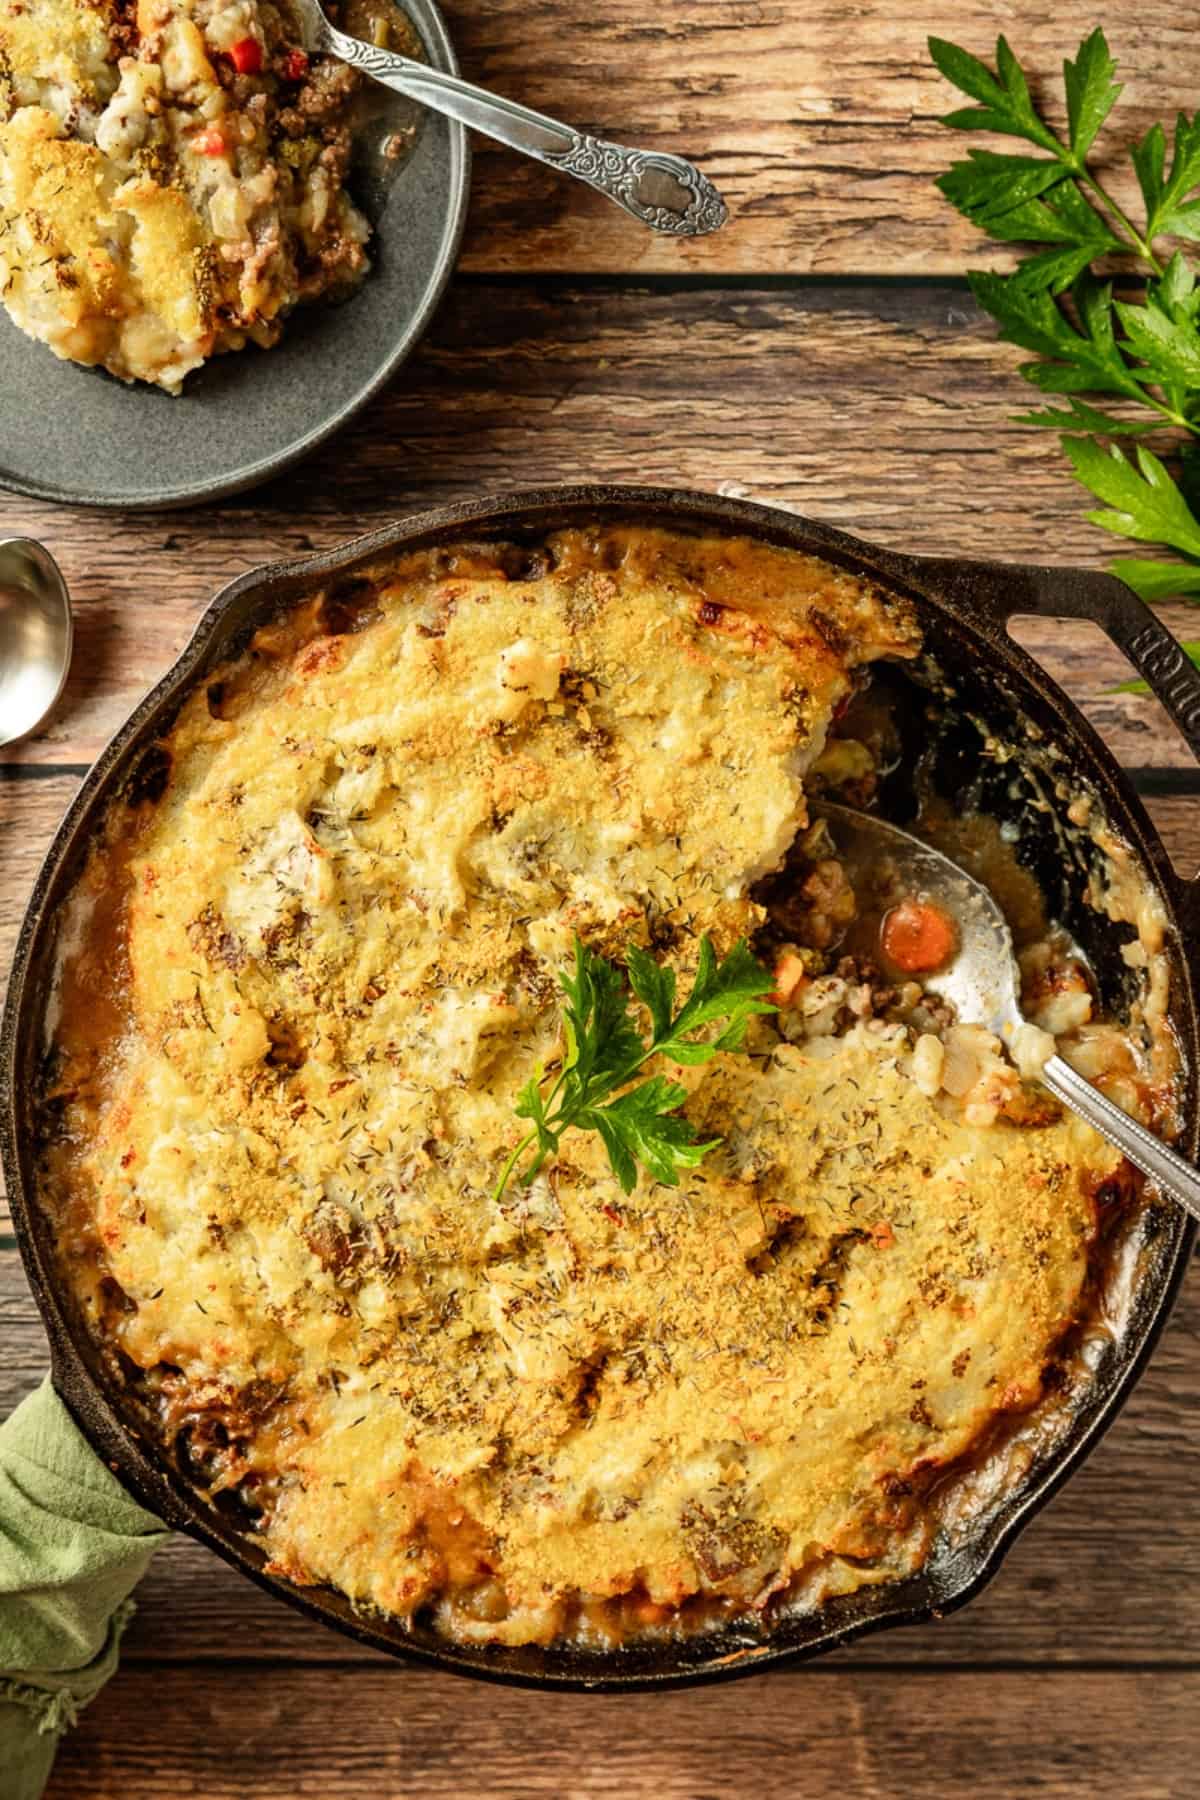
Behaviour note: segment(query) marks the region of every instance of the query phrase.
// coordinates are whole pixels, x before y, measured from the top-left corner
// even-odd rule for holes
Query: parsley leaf
[[[1116,394],[1143,401],[1145,389],[1125,360],[1116,341],[1113,322],[1111,284],[1088,281],[1078,283],[1075,293],[1078,327],[1047,293],[1023,287],[1018,275],[974,273],[969,278],[976,300],[1000,322],[1002,338],[1039,355],[1043,360],[1020,367],[1023,376],[1042,391],[1061,393],[1086,392]]]
[[[1025,139],[1057,153],[1063,146],[1035,111],[1025,77],[1004,36],[999,36],[996,49],[997,73],[993,74],[984,63],[961,48],[933,36],[927,41],[931,56],[942,74],[964,93],[982,103],[978,107],[961,109],[944,117],[941,122],[947,126],[976,130],[988,130]]]
[[[971,147],[965,160],[957,162],[934,184],[957,209],[982,228],[1000,234],[1000,226],[1005,226],[1004,234],[1015,241],[1022,237],[1037,238],[1038,232],[1009,231],[1006,222],[1049,189],[1067,180],[1069,171],[1060,161],[1024,155],[1008,155]]]
[[[676,986],[676,977],[673,970],[656,962],[648,953],[636,945],[630,944],[627,949],[626,958],[630,981],[633,991],[650,1012],[655,1038],[662,1038],[669,1031],[674,1009]],[[701,955],[703,959],[704,948],[702,944]]]
[[[1122,91],[1122,86],[1112,80],[1116,66],[1102,30],[1097,27],[1080,46],[1074,63],[1064,59],[1063,72],[1068,110],[1070,147],[1076,160],[1081,163],[1091,148],[1100,129]]]
[[[1128,436],[1139,435],[1159,428],[1156,420],[1133,420],[1124,418],[1093,406],[1074,395],[1069,395],[1063,408],[1051,407],[1013,416],[1013,422],[1059,430],[1093,433],[1104,436]]]
[[[1111,509],[1088,514],[1090,520],[1117,534],[1134,539],[1166,543],[1192,557],[1200,557],[1200,524],[1162,463],[1145,445],[1136,446],[1136,467],[1118,446],[1103,447],[1090,438],[1065,437],[1062,444],[1071,462],[1077,479]]]
[[[1098,213],[1086,201],[1075,184],[1068,183],[1055,190],[1048,200],[1003,216],[1005,241],[1036,239],[1053,247],[1024,259],[1013,279],[1024,290],[1046,290],[1056,295],[1068,288],[1099,257],[1119,252],[1125,247]],[[993,226],[993,235],[1000,235]]]
[[[604,1107],[584,1114],[576,1123],[596,1129],[603,1137],[614,1172],[626,1194],[636,1183],[635,1163],[640,1161],[658,1181],[670,1186],[678,1185],[679,1169],[697,1166],[721,1140],[698,1141],[691,1127],[677,1110],[686,1098],[686,1090],[658,1075],[634,1087]]]
[[[651,1057],[661,1055],[680,1065],[702,1064],[721,1052],[741,1050],[749,1018],[776,1010],[767,997],[774,980],[741,939],[719,963],[707,934],[701,940],[696,975],[686,1002],[676,1011],[676,975],[634,944],[627,948],[628,989],[623,970],[575,939],[573,971],[559,976],[566,998],[562,1021],[565,1048],[557,1074],[545,1092],[546,1072],[541,1066],[519,1092],[514,1111],[533,1126],[508,1157],[494,1192],[498,1200],[525,1151],[535,1149],[519,1180],[527,1186],[558,1148],[564,1132],[571,1128],[597,1131],[604,1142],[614,1174],[626,1193],[635,1185],[639,1162],[657,1181],[677,1186],[680,1170],[696,1166],[719,1140],[700,1141],[680,1111],[688,1090],[658,1074],[630,1087],[631,1080]],[[650,1014],[651,1036],[642,1037],[631,1007],[631,992]],[[695,1035],[714,1025],[720,1028],[706,1036]]]
[[[1146,377],[1165,387],[1179,385],[1186,389],[1200,386],[1200,339],[1192,321],[1181,318],[1164,303],[1159,291],[1152,286],[1143,305],[1116,302],[1113,309],[1124,329],[1130,351],[1146,365]]]
[[[564,1010],[564,1027],[568,1048],[565,1066],[584,1089],[592,1080],[612,1078],[637,1061],[643,1046],[630,1011],[628,995],[620,970],[609,961],[589,951],[576,936],[574,977],[561,973],[559,980],[568,1000]]]
[[[707,935],[701,942],[696,976],[688,1000],[661,1037],[656,1026],[656,1048],[678,1063],[693,1064],[707,1061],[717,1049],[739,1048],[750,1016],[775,1011],[775,1006],[764,998],[773,985],[772,978],[754,956],[743,939],[737,943],[719,965]],[[697,1041],[688,1035],[724,1017],[730,1021],[718,1037],[709,1042]]]
[[[1200,566],[1193,566],[1183,563],[1135,559],[1120,559],[1110,564],[1110,571],[1146,600],[1153,603],[1174,597],[1200,596]],[[1131,686],[1116,691],[1135,691]]]
[[[1125,247],[1098,212],[1084,198],[1062,164],[1035,158],[1002,156],[972,148],[966,161],[957,163],[936,182],[945,196],[969,219],[1001,242],[1036,241],[1059,247],[1025,258],[1015,279],[1020,287],[1061,292],[1097,257],[1120,251]]]
[[[1186,196],[1200,184],[1200,112],[1190,120],[1180,111],[1175,124],[1170,174],[1165,171],[1166,139],[1161,123],[1154,125],[1142,140],[1131,148],[1131,156],[1147,213],[1147,241],[1152,242],[1161,234],[1200,240],[1200,200],[1187,201]]]
[[[533,1076],[519,1091],[514,1110],[518,1117],[531,1120],[540,1149],[548,1153],[553,1147],[553,1139],[547,1125],[540,1083],[544,1077],[544,1068],[539,1064]]]

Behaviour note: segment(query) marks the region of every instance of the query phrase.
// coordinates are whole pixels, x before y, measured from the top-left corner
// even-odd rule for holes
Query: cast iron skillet
[[[905,593],[917,602],[933,658],[987,728],[1048,747],[1071,791],[1091,791],[1160,889],[1174,929],[1174,1018],[1186,1069],[1186,1152],[1197,1153],[1196,1071],[1200,1068],[1200,888],[1177,877],[1143,809],[1103,745],[1069,700],[1006,634],[1014,613],[1087,618],[1100,624],[1147,679],[1193,747],[1200,750],[1200,676],[1162,625],[1123,584],[1103,574],[900,556],[799,517],[740,501],[650,488],[583,487],[555,489],[447,507],[383,529],[332,553],[250,572],[216,596],[177,662],[135,711],[87,776],[49,850],[19,936],[0,1039],[0,1133],[8,1189],[24,1264],[49,1335],[55,1384],[90,1442],[141,1502],[296,1607],[382,1650],[476,1676],[558,1688],[657,1688],[757,1671],[789,1658],[812,1657],[869,1630],[927,1618],[961,1605],[983,1587],[1020,1530],[1101,1437],[1129,1395],[1164,1324],[1195,1232],[1181,1211],[1153,1204],[1140,1222],[1138,1295],[1126,1328],[1101,1357],[1087,1397],[1067,1428],[1000,1503],[954,1542],[938,1547],[923,1572],[901,1584],[865,1590],[830,1603],[818,1615],[780,1620],[766,1638],[740,1631],[605,1653],[459,1647],[382,1617],[356,1613],[347,1600],[328,1589],[301,1589],[263,1573],[263,1557],[233,1520],[201,1501],[165,1464],[97,1372],[94,1356],[57,1276],[36,1189],[34,1099],[56,914],[105,805],[123,785],[146,774],[142,758],[195,681],[239,647],[262,620],[321,583],[352,575],[399,548],[493,538],[530,547],[557,526],[630,518],[680,529],[741,533],[815,554]],[[1067,917],[1077,907],[1087,853],[1060,840],[1043,847]],[[978,777],[980,737],[970,729],[945,734],[950,778],[956,789]],[[1101,970],[1121,968],[1111,942],[1087,944]],[[1096,917],[1077,909],[1076,929],[1097,932]]]

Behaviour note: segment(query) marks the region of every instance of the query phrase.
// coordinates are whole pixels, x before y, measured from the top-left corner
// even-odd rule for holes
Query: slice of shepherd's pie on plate
[[[342,64],[305,55],[287,11],[260,0],[0,0],[0,289],[13,321],[60,356],[177,392],[187,374],[215,353],[276,342],[286,315],[297,302],[345,293],[366,273],[369,228],[343,186],[351,152],[345,108],[359,78]]]

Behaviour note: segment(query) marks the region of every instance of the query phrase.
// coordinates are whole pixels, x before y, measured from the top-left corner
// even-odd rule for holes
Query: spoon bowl
[[[54,558],[38,541],[28,538],[0,540],[0,745],[10,744],[34,731],[51,711],[61,694],[71,659],[73,639],[72,611],[67,586]]]
[[[921,977],[922,987],[953,1005],[961,1021],[982,1024],[1008,1044],[1022,1023],[1013,940],[1006,920],[994,897],[951,859],[909,833],[878,818],[837,805],[817,803],[812,811],[827,821],[855,893],[866,902],[868,912],[882,916],[888,908],[907,897],[930,902],[951,918],[958,931],[954,955],[943,965]]]
[[[1023,1021],[1012,936],[995,896],[952,860],[897,826],[839,805],[819,803],[812,810],[827,823],[854,891],[878,914],[908,898],[934,906],[951,919],[957,934],[954,952],[944,965],[921,977],[923,987],[954,1005],[960,1023],[985,1025],[1012,1051],[1023,1033],[1025,1044],[1041,1039],[1041,1053],[1018,1056],[1025,1077],[1036,1077],[1065,1105],[1114,1145],[1167,1195],[1200,1220],[1200,1172],[1099,1091],[1053,1049],[1053,1039]]]

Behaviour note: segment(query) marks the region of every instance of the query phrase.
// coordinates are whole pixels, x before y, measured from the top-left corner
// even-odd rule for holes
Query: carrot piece
[[[909,974],[931,973],[944,966],[957,950],[957,934],[953,919],[932,903],[908,898],[889,910],[881,923],[880,944],[884,957],[899,970]]]
[[[775,985],[769,997],[776,1005],[787,1005],[806,980],[806,969],[803,960],[792,952],[785,952],[779,959],[774,972]]]

